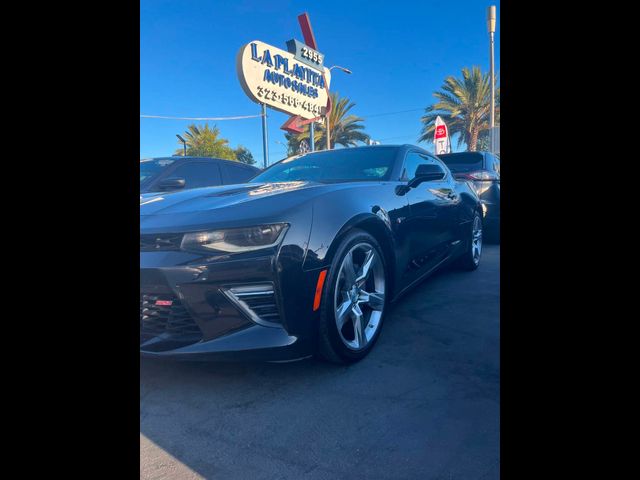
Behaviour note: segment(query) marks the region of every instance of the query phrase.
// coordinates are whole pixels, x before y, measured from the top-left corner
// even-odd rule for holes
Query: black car
[[[240,162],[206,157],[175,157],[168,157],[145,159],[140,160],[140,193],[162,192],[239,183],[244,183],[261,171],[256,168]]]
[[[462,152],[458,153],[444,154],[437,155],[449,168],[457,179],[469,181],[478,194],[482,204],[485,228],[485,234],[488,240],[499,243],[500,239],[500,160],[498,156],[488,152]]]
[[[255,359],[281,361],[306,357],[317,352],[330,361],[346,363],[361,359],[369,352],[378,337],[388,305],[436,269],[452,261],[468,271],[478,267],[482,249],[482,207],[476,192],[467,182],[456,181],[442,161],[416,146],[370,146],[316,152],[279,161],[246,184],[196,189],[140,198],[140,350],[144,355],[188,359]]]

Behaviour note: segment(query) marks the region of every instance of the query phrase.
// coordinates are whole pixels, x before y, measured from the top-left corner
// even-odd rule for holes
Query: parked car
[[[168,157],[144,159],[140,160],[140,193],[166,192],[212,186],[242,183],[246,182],[261,171],[257,168],[240,162],[204,157],[182,157],[174,156]]]
[[[437,156],[446,164],[457,179],[469,181],[479,195],[483,208],[486,240],[499,243],[500,239],[500,160],[498,156],[488,152],[458,152],[460,153],[442,154]]]
[[[379,335],[388,305],[441,266],[454,261],[463,269],[476,270],[482,253],[482,206],[474,189],[466,182],[456,181],[445,164],[421,148],[405,144],[401,146],[372,146],[323,151],[288,158],[269,167],[246,184],[195,189],[140,199],[140,351],[144,355],[185,359],[243,358],[281,361],[302,358],[317,353],[332,362],[347,363],[361,359],[371,350]]]

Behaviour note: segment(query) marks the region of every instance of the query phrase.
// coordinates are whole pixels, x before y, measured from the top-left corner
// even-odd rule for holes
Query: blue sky
[[[489,47],[486,26],[486,8],[496,4],[498,22],[496,36],[496,73],[500,66],[500,2],[483,0],[419,1],[386,1],[324,0],[316,2],[235,0],[142,0],[140,4],[140,114],[188,117],[214,117],[259,114],[261,109],[242,92],[235,70],[235,57],[241,46],[253,40],[259,40],[286,50],[285,42],[292,38],[303,39],[296,16],[306,11],[310,17],[319,51],[325,55],[325,66],[340,65],[353,70],[352,76],[333,69],[331,89],[357,103],[352,112],[365,118],[366,132],[384,144],[416,143],[420,132],[422,109],[433,102],[433,92],[438,90],[447,75],[459,75],[462,67],[478,65],[486,72],[489,67]],[[180,146],[174,134],[184,132],[191,121],[140,118],[140,158],[170,155]],[[241,144],[249,148],[258,162],[262,164],[262,139],[260,118],[215,122],[232,147]],[[289,116],[268,109],[269,159],[271,164],[285,156],[284,132],[279,128]]]

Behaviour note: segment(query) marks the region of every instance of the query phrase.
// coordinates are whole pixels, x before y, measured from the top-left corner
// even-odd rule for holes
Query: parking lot
[[[499,478],[500,404],[500,361],[499,246],[485,244],[481,266],[471,273],[447,269],[422,283],[389,310],[380,339],[371,354],[361,362],[346,368],[311,359],[287,364],[193,364],[141,359],[140,384],[140,478],[298,479],[492,479]]]

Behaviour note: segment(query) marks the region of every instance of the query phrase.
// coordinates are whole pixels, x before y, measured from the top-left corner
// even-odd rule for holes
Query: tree
[[[365,120],[348,112],[356,105],[349,98],[345,97],[340,98],[339,93],[330,93],[332,107],[329,114],[330,124],[331,145],[332,149],[337,144],[347,147],[357,146],[357,142],[365,142],[371,137],[362,131],[365,127],[360,123]],[[298,149],[302,140],[308,140],[310,135],[309,130],[309,125],[304,125],[302,133],[296,134],[285,133],[285,137],[288,143],[288,154],[290,155],[298,153]],[[326,149],[326,124],[316,124],[314,131],[314,141],[316,150],[321,150]]]
[[[477,151],[490,151],[490,139],[489,130],[487,130],[482,132],[479,136],[476,148]]]
[[[221,138],[219,130],[215,125],[211,128],[206,123],[203,127],[193,124],[188,126],[188,129],[183,136],[186,140],[187,150],[186,154],[189,156],[211,157],[232,160],[237,160],[236,153],[232,148],[228,146],[228,140]],[[182,147],[176,150],[175,155],[182,155],[183,151],[182,142],[179,142]]]
[[[235,149],[235,154],[238,161],[250,165],[254,165],[256,162],[251,152],[246,148],[240,145]]]
[[[439,101],[425,109],[425,115],[420,119],[423,125],[418,142],[432,142],[436,117],[440,116],[448,126],[450,136],[458,134],[458,147],[463,143],[467,145],[467,151],[477,151],[478,141],[482,137],[483,145],[488,140],[490,108],[490,89],[489,74],[482,74],[480,67],[474,67],[470,70],[465,67],[462,71],[462,80],[449,75],[445,80],[440,91],[434,92],[434,97]],[[499,125],[499,87],[496,85],[496,126]]]

